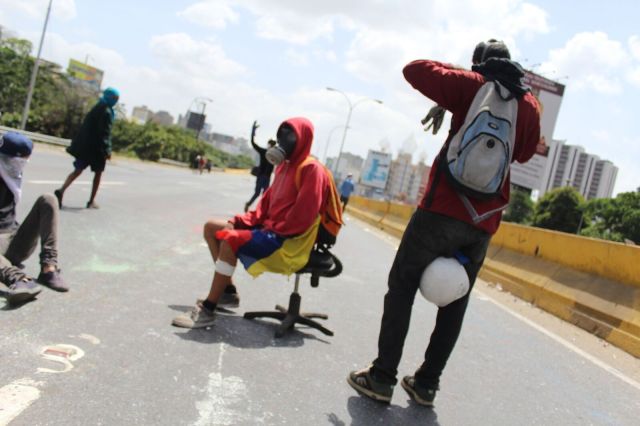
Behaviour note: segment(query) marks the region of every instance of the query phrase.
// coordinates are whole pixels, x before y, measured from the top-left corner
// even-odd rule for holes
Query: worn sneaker
[[[57,199],[59,208],[62,208],[62,204],[63,194],[61,190],[59,189],[58,189],[54,191],[54,194]]]
[[[385,384],[375,381],[370,374],[371,366],[359,371],[351,372],[347,378],[348,384],[360,393],[376,401],[387,403],[390,403],[393,392],[393,385]]]
[[[32,278],[27,280],[20,280],[9,286],[9,289],[6,293],[6,298],[9,304],[15,305],[24,303],[35,298],[41,291],[42,289]]]
[[[207,327],[213,325],[215,320],[215,312],[212,312],[205,308],[201,303],[197,303],[190,313],[187,313],[180,315],[173,319],[172,325],[179,327],[194,329]]]
[[[431,389],[420,386],[417,384],[414,376],[406,376],[402,379],[401,384],[404,389],[409,395],[413,401],[420,405],[428,407],[433,407],[433,402],[436,395],[437,389]]]
[[[39,283],[59,292],[66,292],[70,289],[64,280],[61,275],[61,269],[57,268],[56,270],[47,272],[41,272],[38,277],[37,280]]]

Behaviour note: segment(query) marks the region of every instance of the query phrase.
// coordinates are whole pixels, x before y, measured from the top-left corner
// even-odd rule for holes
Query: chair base
[[[280,305],[275,306],[276,311],[264,311],[248,312],[244,314],[244,318],[251,319],[263,317],[276,319],[280,321],[280,325],[276,328],[275,337],[278,338],[283,337],[289,330],[293,329],[296,323],[302,324],[318,330],[329,336],[333,336],[333,332],[323,326],[318,322],[313,320],[313,318],[328,319],[327,314],[315,313],[310,313],[300,312],[301,295],[294,291],[290,296],[289,305],[287,309]]]

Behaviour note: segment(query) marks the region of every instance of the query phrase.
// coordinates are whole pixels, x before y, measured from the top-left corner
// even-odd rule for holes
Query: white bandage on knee
[[[235,267],[228,263],[224,261],[218,260],[216,263],[215,269],[216,273],[218,273],[225,276],[231,277],[235,271]]]

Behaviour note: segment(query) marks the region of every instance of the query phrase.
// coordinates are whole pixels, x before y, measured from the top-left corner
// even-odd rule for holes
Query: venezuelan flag
[[[305,266],[307,262],[316,239],[320,221],[319,215],[313,225],[301,235],[289,238],[281,237],[270,231],[260,229],[248,230],[221,230],[216,232],[216,239],[227,241],[249,274],[256,278],[264,272],[269,272],[287,275],[291,275]]]

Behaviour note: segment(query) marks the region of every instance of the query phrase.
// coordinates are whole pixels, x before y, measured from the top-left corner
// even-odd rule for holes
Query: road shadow
[[[436,412],[432,409],[420,406],[411,400],[408,407],[403,407],[391,404],[389,405],[376,402],[364,396],[353,396],[348,399],[347,406],[348,411],[351,418],[350,426],[367,426],[372,424],[395,425],[410,425],[433,426],[439,426]],[[333,413],[327,415],[332,425],[336,426],[345,425],[346,423],[342,421]]]
[[[76,207],[62,206],[59,210],[61,211],[74,213],[78,213],[81,211],[88,210],[84,207]]]
[[[284,336],[280,338],[274,338],[277,322],[265,321],[257,319],[248,320],[239,315],[217,315],[215,324],[209,328],[187,330],[183,332],[177,331],[173,333],[182,339],[205,344],[213,344],[224,343],[238,348],[249,349],[257,349],[271,347],[301,347],[307,339],[329,344],[329,342],[309,333],[304,332],[305,327],[296,327]],[[171,309],[181,307],[178,305],[170,305]]]

